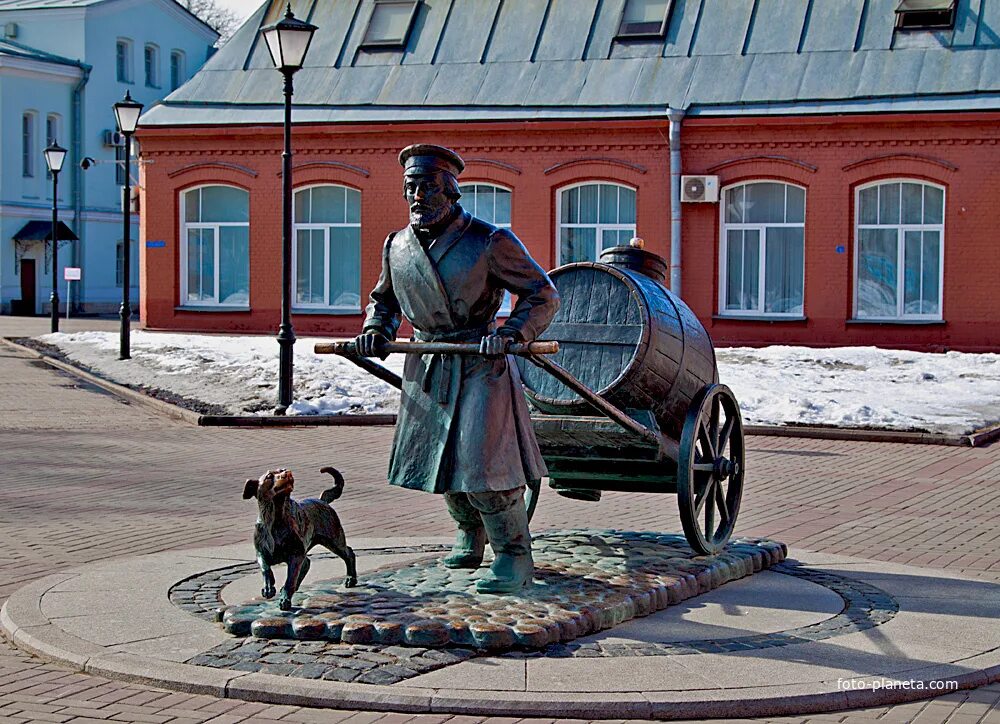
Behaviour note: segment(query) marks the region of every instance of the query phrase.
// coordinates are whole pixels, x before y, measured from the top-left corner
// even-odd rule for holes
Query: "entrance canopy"
[[[14,234],[13,239],[20,242],[42,242],[51,240],[51,221],[32,220],[26,223],[18,232]],[[79,239],[72,230],[63,222],[59,221],[57,225],[57,233],[59,241],[75,241]]]

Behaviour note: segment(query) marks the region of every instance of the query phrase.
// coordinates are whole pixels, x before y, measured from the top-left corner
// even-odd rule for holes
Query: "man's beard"
[[[445,204],[436,208],[425,206],[411,207],[410,212],[410,223],[414,228],[421,229],[429,229],[447,219],[453,210],[452,204]]]

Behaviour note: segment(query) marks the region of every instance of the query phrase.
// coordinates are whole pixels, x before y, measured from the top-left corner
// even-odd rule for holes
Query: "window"
[[[144,53],[145,81],[146,86],[151,87],[159,87],[159,50],[157,46],[150,44],[145,46]]]
[[[663,37],[666,31],[670,11],[673,4],[672,0],[626,0],[622,13],[617,38],[640,38]]]
[[[490,184],[473,183],[460,185],[463,207],[475,216],[500,228],[510,229],[511,225],[511,204],[512,192],[507,189]],[[512,306],[510,292],[505,292],[498,314],[502,316],[509,316]]]
[[[193,304],[245,306],[249,305],[249,194],[245,190],[227,186],[205,186],[186,191],[182,195],[182,299],[184,303]]]
[[[940,319],[942,291],[944,191],[942,187],[918,181],[903,180],[878,183],[858,189],[856,200],[856,319]]]
[[[46,146],[50,146],[58,140],[59,134],[59,116],[54,114],[49,114],[46,118]],[[46,178],[51,180],[52,176],[46,164]]]
[[[132,83],[132,44],[131,40],[119,38],[116,43],[116,70],[118,82],[127,83]]]
[[[804,233],[805,189],[781,182],[751,182],[727,189],[724,195],[720,273],[721,309],[723,314],[742,315],[802,315],[804,291]]]
[[[417,11],[419,0],[376,0],[361,46],[363,48],[404,48]]]
[[[122,241],[117,241],[116,246],[116,287],[122,287],[124,282],[124,245]],[[130,286],[136,286],[138,282],[138,254],[137,243],[133,241],[130,245]]]
[[[361,252],[360,229],[360,192],[343,186],[323,185],[303,189],[295,193],[293,265],[294,272],[295,306],[306,308],[324,308],[354,312],[359,312],[361,306],[360,287],[360,266]]]
[[[171,90],[175,90],[181,86],[185,79],[185,54],[181,51],[175,50],[171,52],[170,61],[170,84]]]
[[[636,193],[634,189],[610,183],[588,183],[561,190],[559,196],[558,263],[562,264],[580,261],[595,261],[602,250],[627,243],[636,233]]]
[[[896,30],[903,30],[947,29],[954,27],[955,13],[955,0],[901,0],[896,9]]]
[[[26,178],[32,178],[35,174],[35,167],[37,151],[36,148],[35,136],[36,114],[32,112],[23,113],[22,120],[22,175]]]
[[[115,182],[117,186],[125,186],[125,149],[124,142],[115,145]]]

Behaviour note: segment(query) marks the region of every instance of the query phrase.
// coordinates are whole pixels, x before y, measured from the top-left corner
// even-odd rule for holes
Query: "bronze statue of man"
[[[388,473],[390,484],[442,494],[458,527],[457,542],[443,564],[452,568],[479,568],[487,539],[496,554],[489,573],[478,581],[477,590],[484,593],[509,593],[532,583],[531,537],[523,497],[526,483],[548,474],[534,436],[517,368],[506,352],[512,342],[532,342],[550,323],[558,308],[558,294],[550,279],[514,234],[473,217],[457,203],[461,195],[457,179],[465,165],[457,153],[439,146],[419,144],[406,147],[398,157],[404,169],[403,191],[410,210],[409,225],[385,238],[381,276],[371,294],[362,334],[356,339],[359,354],[379,357],[381,344],[396,337],[403,316],[412,324],[416,341],[480,343],[481,356],[408,355],[404,367],[402,397]],[[507,321],[497,329],[495,318],[506,289],[518,299]]]

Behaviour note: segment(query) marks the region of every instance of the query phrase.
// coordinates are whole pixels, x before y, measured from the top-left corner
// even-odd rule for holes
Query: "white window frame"
[[[147,43],[144,47],[143,64],[146,87],[155,88],[160,88],[160,53],[159,46],[153,43]]]
[[[134,82],[134,61],[133,54],[134,44],[131,38],[120,37],[116,39],[115,55],[116,77],[117,82],[131,84]],[[119,67],[118,62],[118,48],[121,46],[125,48],[124,57],[124,67]],[[124,73],[119,72],[124,70]]]
[[[186,55],[183,50],[173,49],[170,55],[170,79],[171,91],[175,90],[181,86],[186,81]],[[176,80],[174,76],[175,62],[176,60]]]
[[[292,271],[293,309],[308,310],[327,310],[331,312],[340,312],[359,313],[362,309],[360,256],[358,272],[359,303],[357,307],[345,306],[335,306],[330,304],[330,265],[331,251],[330,228],[356,228],[361,233],[361,220],[357,222],[331,223],[303,223],[293,222]],[[323,231],[326,260],[324,264],[324,303],[309,303],[299,302],[296,298],[297,283],[298,235],[299,230]],[[329,183],[319,183],[295,188],[293,196],[293,216],[295,197],[298,193],[311,189],[322,187],[339,187],[362,194],[360,190],[343,184]]]
[[[947,189],[944,185],[918,178],[906,177],[896,177],[877,180],[857,186],[854,195],[854,217],[853,292],[852,314],[855,321],[878,322],[906,320],[921,321],[943,321],[944,287],[944,274],[945,222],[947,210]],[[897,275],[896,284],[897,300],[897,316],[870,316],[860,317],[858,313],[859,272],[860,254],[860,232],[862,228],[897,229]],[[909,183],[936,188],[942,192],[942,219],[940,224],[860,224],[860,196],[862,191],[870,188],[893,183]],[[939,232],[938,287],[938,312],[934,314],[905,314],[905,235],[906,231],[935,231]],[[923,193],[921,214],[923,218]],[[900,208],[900,219],[903,214]]]
[[[179,210],[180,214],[179,218],[181,231],[180,238],[180,306],[195,307],[206,306],[241,309],[249,308],[250,302],[250,290],[248,284],[248,300],[244,302],[226,304],[219,301],[220,279],[220,229],[226,227],[246,227],[249,235],[250,222],[186,222],[186,206],[188,193],[210,187],[227,187],[237,189],[247,194],[248,205],[250,201],[250,191],[234,184],[218,183],[208,183],[180,190]],[[214,266],[214,297],[210,300],[188,300],[188,231],[194,229],[214,229],[213,252],[215,260]]]
[[[808,211],[808,188],[799,184],[793,183],[781,179],[762,178],[741,181],[731,184],[721,189],[719,206],[720,232],[719,237],[720,259],[718,273],[719,282],[718,299],[718,315],[724,317],[750,317],[787,318],[798,319],[805,316],[805,228]],[[769,312],[764,310],[765,290],[764,284],[766,268],[766,228],[803,228],[803,307],[801,311],[789,312]],[[802,222],[764,223],[748,223],[726,222],[725,194],[732,189],[759,183],[773,183],[802,189],[804,196]],[[756,308],[751,310],[727,309],[728,267],[728,249],[727,239],[729,230],[742,231],[755,229],[758,233],[759,246],[758,275],[758,295]],[[787,191],[785,197],[785,218],[787,218]]]
[[[32,110],[22,112],[22,127],[21,131],[22,141],[22,178],[34,178],[36,174],[37,158],[38,153],[37,142],[37,133],[38,113]]]
[[[596,228],[594,261],[598,260],[602,251],[602,239],[604,231],[632,231],[632,237],[636,236],[638,221],[638,188],[620,182],[603,179],[593,179],[561,186],[556,189],[555,244],[555,252],[556,266],[563,264],[561,257],[561,229],[566,228]],[[562,199],[563,193],[572,189],[590,185],[610,185],[627,189],[635,193],[636,201],[636,222],[632,224],[571,223],[562,223]],[[620,215],[620,195],[618,211]]]
[[[505,191],[511,194],[511,220],[513,217],[513,189],[493,182],[481,181],[462,181],[459,186],[485,186]],[[508,317],[511,313],[513,304],[512,299],[512,294],[505,290],[504,297],[498,310],[497,315],[501,317]],[[512,229],[512,222],[497,224],[492,224],[498,228],[508,229]],[[496,207],[494,198],[494,213]],[[470,213],[476,214],[470,210]]]

